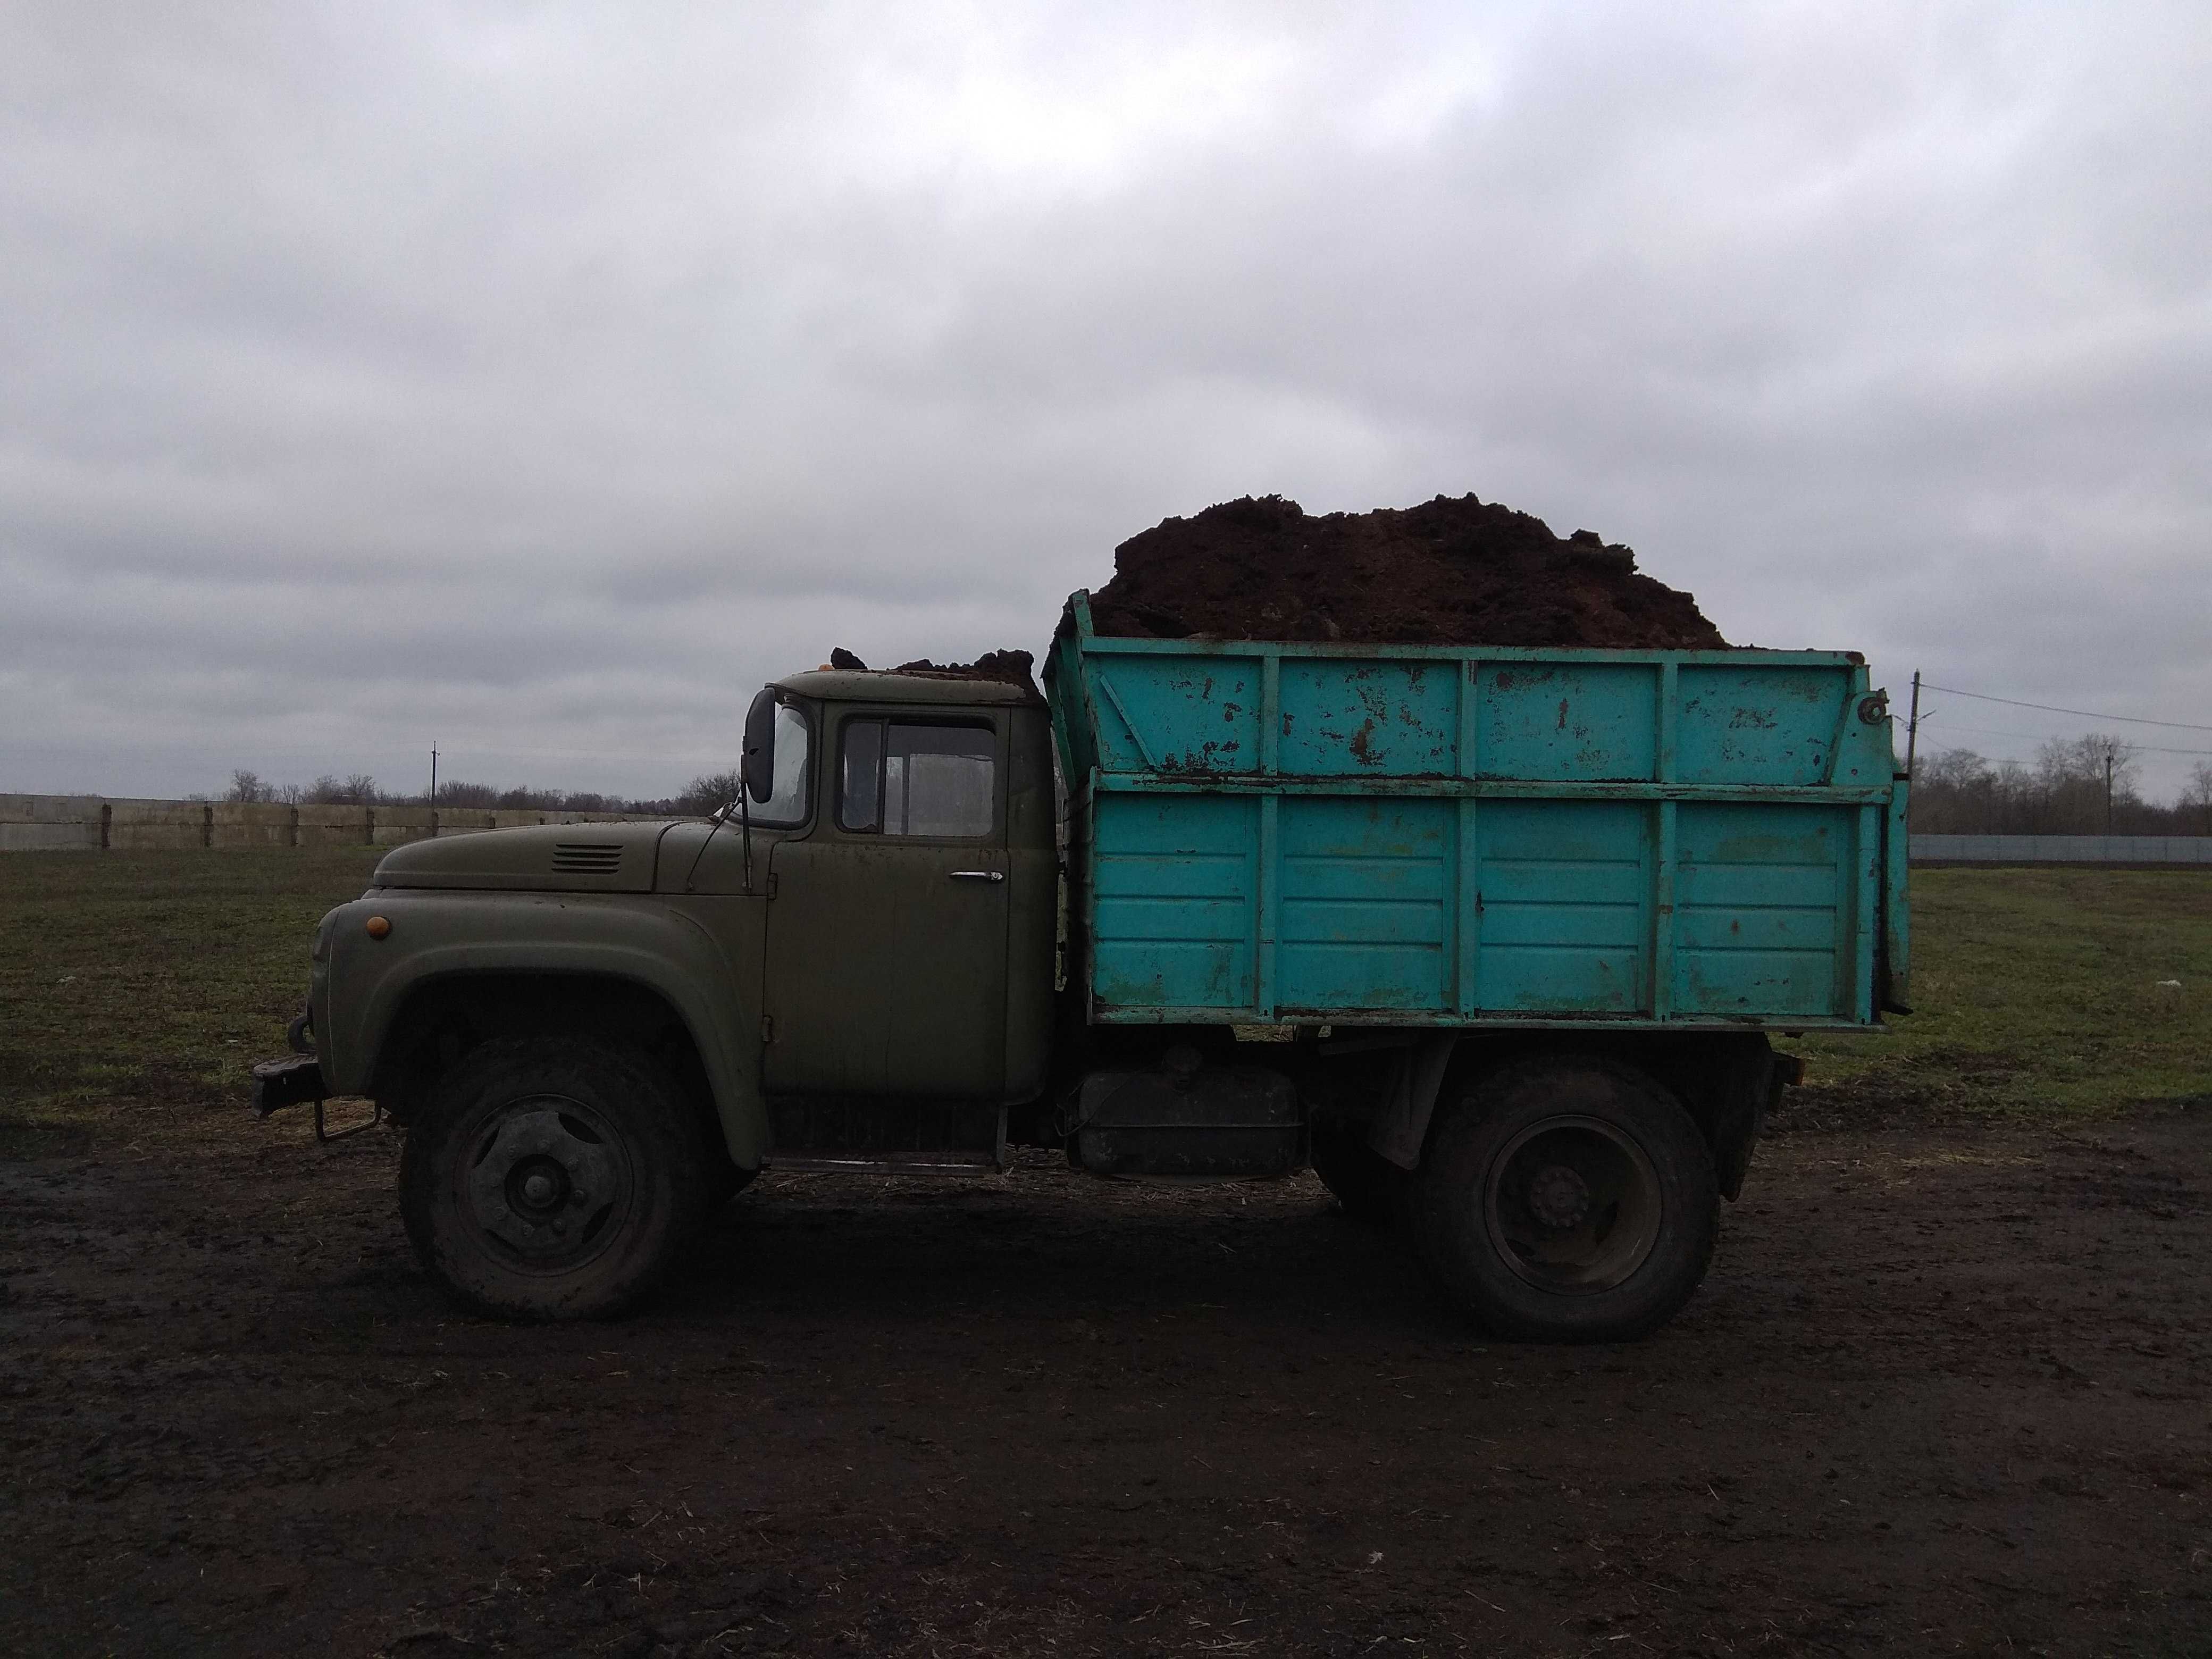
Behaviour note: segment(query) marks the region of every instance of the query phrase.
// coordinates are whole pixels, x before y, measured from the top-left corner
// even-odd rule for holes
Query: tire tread
[[[400,1158],[399,1195],[404,1224],[420,1264],[463,1306],[489,1317],[526,1321],[612,1317],[629,1310],[657,1288],[706,1209],[707,1178],[680,1092],[659,1066],[643,1052],[570,1038],[496,1039],[470,1051],[434,1085],[408,1132]],[[469,1248],[465,1231],[440,1223],[447,1158],[455,1136],[489,1099],[500,1093],[520,1094],[542,1089],[576,1093],[617,1122],[632,1139],[631,1160],[641,1164],[638,1232],[624,1247],[585,1265],[568,1284],[503,1269],[498,1262]]]
[[[1417,1181],[1411,1218],[1415,1247],[1431,1276],[1447,1297],[1480,1324],[1503,1336],[1553,1341],[1627,1341],[1646,1336],[1674,1316],[1702,1283],[1717,1246],[1720,1200],[1711,1152],[1692,1120],[1670,1092],[1643,1072],[1606,1058],[1557,1054],[1512,1062],[1489,1074],[1439,1119]],[[1639,1141],[1666,1182],[1669,1171],[1682,1191],[1662,1236],[1662,1248],[1623,1285],[1584,1296],[1560,1296],[1528,1285],[1498,1259],[1483,1226],[1470,1226],[1468,1190],[1487,1176],[1486,1144],[1503,1136],[1504,1123],[1543,1115],[1527,1102],[1571,1077],[1581,1081],[1602,1077],[1636,1122]]]

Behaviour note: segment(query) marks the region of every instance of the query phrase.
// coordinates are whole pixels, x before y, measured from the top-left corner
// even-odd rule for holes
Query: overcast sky
[[[1899,700],[1909,676],[2034,702],[2212,725],[2212,11],[2201,5],[1190,6],[88,5],[0,9],[0,790],[161,795],[222,788],[236,766],[281,781],[359,771],[420,790],[434,738],[445,777],[656,795],[727,763],[750,691],[842,644],[875,663],[1045,643],[1066,592],[1108,579],[1114,544],[1166,515],[1273,490],[1321,513],[1473,492],[1626,543],[1740,642],[1863,649]],[[1934,696],[1928,738],[2019,757],[2091,722]],[[2116,727],[2156,745],[2212,750],[2212,732]],[[2192,759],[2147,756],[2149,792],[2171,796]]]

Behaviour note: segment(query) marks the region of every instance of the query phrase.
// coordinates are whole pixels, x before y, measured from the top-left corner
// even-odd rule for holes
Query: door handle
[[[998,884],[1006,879],[1004,872],[994,870],[959,870],[950,872],[952,879],[981,880]]]

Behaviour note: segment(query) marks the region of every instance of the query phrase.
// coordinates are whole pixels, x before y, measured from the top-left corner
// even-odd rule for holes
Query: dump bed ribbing
[[[1350,645],[1098,637],[1080,592],[1072,599],[1045,672],[1070,799],[1071,964],[1094,1021],[1808,1029],[1867,1026],[1902,994],[1906,963],[1905,782],[1895,775],[1887,705],[1856,653]]]

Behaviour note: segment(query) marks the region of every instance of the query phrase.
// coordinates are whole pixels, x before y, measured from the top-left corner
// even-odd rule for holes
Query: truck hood
[[[659,842],[676,820],[551,825],[460,833],[402,845],[381,859],[371,880],[380,887],[629,893],[652,890]]]

